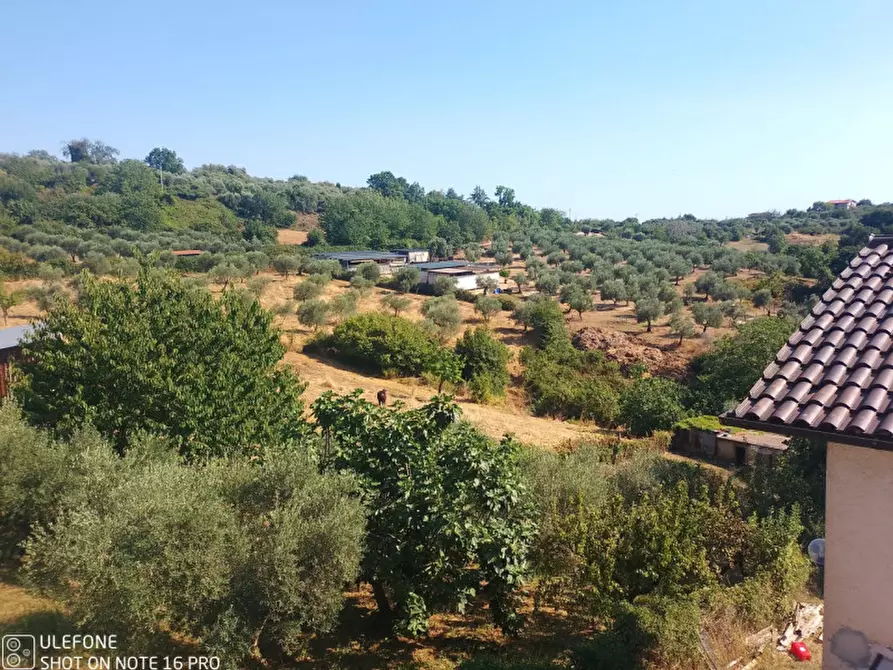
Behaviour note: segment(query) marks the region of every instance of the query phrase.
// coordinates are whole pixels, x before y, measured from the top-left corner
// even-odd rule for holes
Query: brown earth
[[[792,232],[785,236],[788,243],[794,245],[820,246],[828,242],[837,242],[840,236],[834,233],[818,234],[806,234],[798,232]]]
[[[582,350],[598,350],[604,352],[607,359],[618,363],[624,370],[635,364],[644,364],[651,374],[663,376],[680,377],[684,374],[688,359],[676,351],[667,351],[645,343],[638,338],[621,332],[589,327],[578,331],[573,338],[573,345]]]

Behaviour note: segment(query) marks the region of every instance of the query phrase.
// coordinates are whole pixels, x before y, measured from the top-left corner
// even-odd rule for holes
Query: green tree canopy
[[[160,170],[166,173],[177,174],[183,173],[185,169],[182,159],[178,156],[176,152],[170,149],[162,147],[156,147],[151,150],[145,159],[145,163],[150,167],[156,170]]]
[[[206,290],[188,288],[178,276],[142,266],[135,284],[125,281],[98,281],[88,274],[82,278],[78,302],[55,302],[24,347],[23,381],[17,394],[30,421],[68,433],[90,423],[123,450],[141,431],[165,436],[172,446],[191,459],[256,450],[263,445],[287,443],[299,437],[305,429],[300,396],[304,386],[291,371],[278,367],[284,351],[271,317],[256,301],[245,301],[227,292],[218,301]]]

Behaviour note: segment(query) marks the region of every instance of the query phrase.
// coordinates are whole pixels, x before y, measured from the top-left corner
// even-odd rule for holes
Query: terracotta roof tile
[[[841,273],[763,374],[748,396],[729,416],[766,424],[766,430],[784,431],[779,426],[807,428],[827,433],[893,441],[893,244],[893,238],[874,237]]]

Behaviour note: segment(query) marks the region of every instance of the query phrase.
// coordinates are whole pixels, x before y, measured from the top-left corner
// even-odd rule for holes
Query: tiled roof
[[[732,425],[762,424],[762,429],[785,433],[820,433],[831,439],[861,443],[880,441],[893,445],[893,405],[890,401],[893,390],[893,237],[875,237],[843,271],[767,368],[744,402],[722,419]]]

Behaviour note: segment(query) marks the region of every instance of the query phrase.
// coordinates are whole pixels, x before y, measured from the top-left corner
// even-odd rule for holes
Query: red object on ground
[[[811,653],[804,643],[800,642],[792,642],[790,650],[792,655],[799,661],[806,661],[811,660]]]

